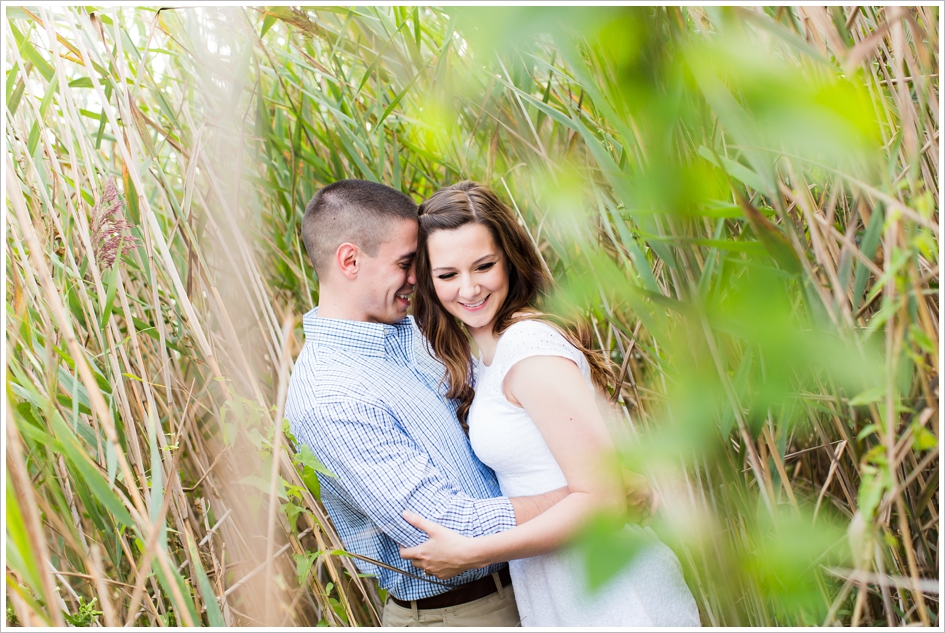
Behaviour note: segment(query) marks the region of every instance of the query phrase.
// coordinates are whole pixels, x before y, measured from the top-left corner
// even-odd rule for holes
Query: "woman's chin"
[[[487,321],[479,315],[470,314],[463,310],[448,311],[470,331],[476,330],[487,324]]]
[[[493,325],[495,319],[487,318],[464,319],[460,317],[460,321],[464,324],[470,333],[484,329]]]

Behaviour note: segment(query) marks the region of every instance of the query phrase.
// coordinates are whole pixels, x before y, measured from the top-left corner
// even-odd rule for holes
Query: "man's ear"
[[[335,259],[337,264],[342,275],[349,280],[353,280],[357,277],[362,254],[360,250],[355,244],[349,243],[342,243],[335,252]]]

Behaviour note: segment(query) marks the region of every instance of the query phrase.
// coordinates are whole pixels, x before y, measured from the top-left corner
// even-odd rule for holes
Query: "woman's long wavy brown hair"
[[[486,186],[468,180],[440,190],[420,205],[418,247],[416,261],[416,289],[413,302],[415,319],[433,353],[447,366],[444,378],[450,388],[446,397],[460,400],[456,416],[468,434],[467,417],[474,394],[470,339],[459,320],[447,312],[437,298],[433,283],[426,241],[433,232],[457,229],[465,225],[475,223],[485,226],[509,263],[509,291],[504,303],[497,312],[494,331],[499,336],[512,324],[523,319],[539,319],[557,327],[570,343],[584,354],[590,366],[592,380],[603,393],[616,380],[609,360],[598,350],[592,349],[591,326],[582,318],[566,318],[542,313],[540,308],[553,282],[545,271],[536,248],[509,208]]]

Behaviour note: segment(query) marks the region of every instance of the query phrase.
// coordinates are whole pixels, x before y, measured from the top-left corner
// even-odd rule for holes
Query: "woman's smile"
[[[467,310],[472,311],[477,311],[481,310],[484,306],[487,299],[492,295],[487,295],[487,296],[475,302],[470,302],[456,301]]]

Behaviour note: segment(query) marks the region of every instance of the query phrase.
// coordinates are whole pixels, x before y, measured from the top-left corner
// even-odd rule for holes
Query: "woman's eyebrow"
[[[480,263],[484,260],[488,259],[492,257],[496,257],[494,253],[490,253],[478,259],[474,262],[473,263],[474,266]]]

